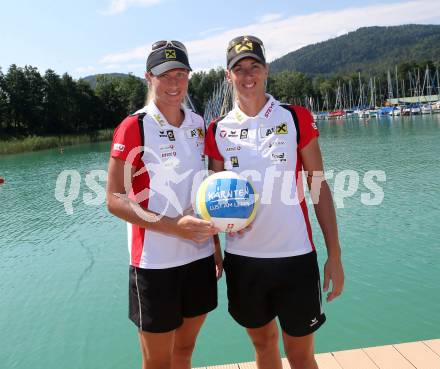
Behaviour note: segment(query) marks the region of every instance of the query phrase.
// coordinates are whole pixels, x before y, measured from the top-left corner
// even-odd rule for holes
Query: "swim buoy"
[[[4,183],[5,181],[6,180],[2,177],[0,177],[0,185]]]

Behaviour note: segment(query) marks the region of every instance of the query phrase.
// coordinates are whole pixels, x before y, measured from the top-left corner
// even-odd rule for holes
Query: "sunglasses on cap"
[[[185,52],[185,54],[187,54],[187,50],[183,43],[179,41],[173,40],[163,40],[153,43],[152,47],[152,51],[155,51],[166,47],[171,46],[175,48],[179,49]]]
[[[249,41],[259,44],[264,53],[264,46],[262,41],[258,38],[254,36],[238,36],[230,41],[228,45],[227,52],[231,51],[231,49],[240,44],[242,44]]]

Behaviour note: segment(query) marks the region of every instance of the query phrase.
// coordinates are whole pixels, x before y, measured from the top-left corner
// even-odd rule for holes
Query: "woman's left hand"
[[[344,285],[344,273],[341,258],[339,257],[329,257],[326,262],[324,268],[324,280],[323,291],[326,292],[329,290],[330,280],[332,283],[332,290],[327,295],[327,302],[331,302],[334,298],[338,297],[342,293]]]

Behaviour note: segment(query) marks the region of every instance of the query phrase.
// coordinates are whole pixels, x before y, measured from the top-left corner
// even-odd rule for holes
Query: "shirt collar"
[[[279,105],[279,102],[271,95],[266,93],[265,95],[268,99],[266,103],[260,111],[256,116],[257,117],[264,119],[269,119],[276,105]],[[237,101],[236,103],[235,101],[233,110],[231,112],[233,118],[239,122],[243,122],[244,121],[253,118],[248,116],[239,108]]]

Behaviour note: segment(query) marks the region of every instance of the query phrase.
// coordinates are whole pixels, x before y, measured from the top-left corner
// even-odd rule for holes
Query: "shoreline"
[[[29,136],[25,138],[6,140],[0,140],[0,155],[8,155],[29,152],[39,151],[49,149],[60,148],[61,151],[67,146],[71,146],[80,144],[97,142],[110,141],[112,140],[113,133],[113,129],[104,129],[93,133],[88,134],[74,135],[48,136]]]

